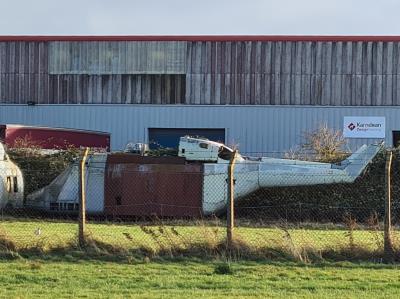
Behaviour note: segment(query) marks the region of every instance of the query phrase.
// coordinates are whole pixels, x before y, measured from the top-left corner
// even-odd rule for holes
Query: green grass
[[[0,224],[0,298],[69,298],[73,297],[90,298],[127,298],[131,297],[152,298],[318,298],[397,298],[400,291],[400,273],[398,265],[375,263],[381,261],[381,255],[375,255],[382,247],[382,233],[364,229],[355,230],[350,234],[346,229],[330,225],[286,228],[270,227],[239,227],[235,229],[236,243],[233,251],[221,251],[225,236],[225,228],[219,223],[206,222],[161,224],[144,227],[138,224],[88,223],[87,228],[89,244],[85,249],[77,245],[78,224],[72,222],[35,220],[3,219]],[[361,260],[361,253],[368,253],[362,259],[375,262],[352,263],[348,262],[332,263],[333,260]],[[337,252],[333,259],[332,252]]]
[[[400,291],[400,272],[397,266],[392,265],[337,263],[327,263],[310,266],[296,263],[235,262],[230,265],[232,274],[216,274],[215,268],[221,263],[217,261],[195,261],[191,260],[171,261],[141,261],[111,262],[84,260],[76,260],[65,257],[58,260],[0,260],[0,298],[7,298],[145,298],[292,298],[397,298]]]
[[[220,253],[219,246],[224,243],[226,229],[219,223],[199,222],[188,225],[181,225],[183,223],[151,225],[142,226],[138,224],[92,223],[87,224],[87,232],[90,240],[95,240],[95,247],[109,248],[115,251],[140,252],[153,256],[161,253],[169,255],[178,255],[185,251],[195,252],[197,248],[197,256],[212,253]],[[296,227],[285,229],[274,227],[235,227],[235,234],[242,251],[257,253],[270,257],[272,252],[281,251],[288,253],[297,259],[303,261],[308,259],[309,254],[321,256],[325,252],[338,252],[359,249],[364,254],[369,252],[376,257],[383,249],[383,235],[381,231],[369,230],[364,229],[354,230],[351,234],[344,228],[320,225],[319,227],[300,228]],[[12,242],[14,251],[20,252],[35,249],[45,253],[60,248],[70,249],[76,245],[78,227],[77,223],[61,221],[28,220],[8,219],[0,222],[0,236]],[[37,234],[39,228],[41,233]]]

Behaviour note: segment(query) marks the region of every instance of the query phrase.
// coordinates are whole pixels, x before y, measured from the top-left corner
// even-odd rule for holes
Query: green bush
[[[24,177],[25,186],[24,191],[25,195],[29,194],[49,184],[72,163],[75,159],[79,157],[80,153],[78,149],[71,147],[66,150],[61,150],[47,153],[39,148],[35,147],[21,148],[17,147],[8,149],[7,153],[12,161],[14,161],[20,168]]]
[[[276,220],[286,219],[289,221],[319,221],[340,222],[350,214],[358,221],[367,222],[375,213],[378,217],[379,221],[383,221],[385,198],[385,151],[381,151],[377,155],[367,167],[363,174],[353,183],[349,184],[344,183],[327,185],[280,187],[266,188],[258,190],[240,201],[236,202],[236,215],[239,217],[255,219]],[[400,197],[400,149],[395,149],[393,153],[392,176],[392,195],[394,202]],[[393,221],[400,220],[397,209],[393,209]]]

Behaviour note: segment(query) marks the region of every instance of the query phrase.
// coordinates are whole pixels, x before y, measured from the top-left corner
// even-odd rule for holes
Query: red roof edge
[[[345,42],[372,41],[376,41],[391,42],[400,41],[400,36],[357,36],[309,35],[158,35],[113,35],[109,36],[91,35],[60,36],[40,35],[12,35],[8,36],[0,36],[0,41],[37,41],[35,42],[46,41],[328,41],[341,41]]]

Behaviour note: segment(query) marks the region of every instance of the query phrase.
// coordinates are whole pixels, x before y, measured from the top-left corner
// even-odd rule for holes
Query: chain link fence
[[[31,158],[24,159],[9,155],[21,168],[22,176],[5,166],[0,168],[1,183],[0,238],[0,251],[39,252],[67,251],[88,248],[101,252],[120,254],[165,255],[171,256],[190,255],[202,256],[225,255],[277,258],[290,257],[306,261],[310,259],[330,257],[344,259],[357,257],[384,258],[386,204],[388,196],[388,179],[391,183],[391,218],[390,239],[396,259],[399,244],[400,206],[398,200],[400,193],[398,151],[394,151],[392,169],[388,173],[385,152],[380,153],[354,182],[323,184],[332,178],[330,174],[314,176],[297,174],[279,175],[267,168],[262,175],[256,174],[255,163],[233,167],[232,187],[229,183],[229,161],[217,165],[208,163],[187,163],[175,157],[143,157],[126,154],[90,154],[82,160],[82,152],[74,156],[80,158],[73,163],[71,156],[59,156],[39,161]],[[229,219],[230,186],[235,197],[232,224]],[[227,238],[227,234],[231,229],[232,235]]]

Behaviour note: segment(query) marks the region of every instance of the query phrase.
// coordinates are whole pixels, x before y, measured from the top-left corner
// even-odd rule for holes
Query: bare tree
[[[286,158],[295,159],[334,163],[342,160],[346,158],[349,154],[344,150],[344,146],[347,145],[347,139],[343,136],[342,131],[329,128],[326,123],[324,123],[319,125],[315,131],[303,133],[303,143],[298,147],[289,151],[285,155]]]

